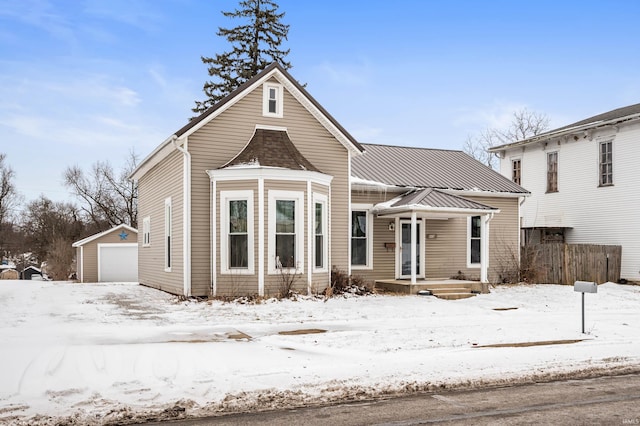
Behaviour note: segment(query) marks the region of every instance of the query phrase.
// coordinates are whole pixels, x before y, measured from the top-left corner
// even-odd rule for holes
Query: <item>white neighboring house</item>
[[[574,244],[622,245],[621,278],[640,282],[640,221],[638,217],[640,206],[640,103],[614,110],[520,141],[491,148],[500,158],[500,172],[531,192],[521,208],[521,226],[524,236],[524,242],[556,241]]]

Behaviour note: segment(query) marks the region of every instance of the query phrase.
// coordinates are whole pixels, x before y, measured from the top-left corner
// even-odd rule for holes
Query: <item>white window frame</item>
[[[173,260],[172,251],[172,247],[173,243],[172,238],[172,203],[171,196],[165,199],[164,208],[165,222],[164,231],[165,229],[164,243],[164,272],[171,272],[171,268]]]
[[[283,85],[274,83],[265,83],[263,86],[263,116],[267,117],[282,118],[283,116]],[[276,105],[276,109],[275,113],[269,111],[270,92],[271,88],[276,90],[276,95],[275,99]]]
[[[151,230],[150,223],[150,216],[147,216],[143,218],[143,223],[142,230],[143,242],[142,246],[147,247],[151,246],[150,235]]]
[[[613,168],[614,160],[614,148],[613,139],[601,140],[597,145],[598,147],[598,187],[608,187],[614,185],[614,172]],[[602,175],[603,177],[602,168],[603,163],[602,160],[602,145],[610,143],[611,151],[610,153],[611,157],[611,181],[608,183],[602,183]]]
[[[220,268],[221,274],[228,274],[249,275],[254,274],[254,206],[253,199],[254,195],[253,190],[240,190],[238,191],[220,191]],[[228,206],[230,201],[242,201],[247,200],[247,243],[248,257],[247,268],[230,268],[229,265],[229,212]]]
[[[313,210],[311,215],[313,223],[312,230],[312,235],[309,240],[313,247],[312,252],[312,260],[313,272],[328,272],[328,198],[326,195],[313,192],[312,201]],[[315,241],[316,233],[315,212],[316,204],[322,205],[322,232],[323,240],[322,255],[323,263],[322,267],[317,267],[315,262],[317,249]]]
[[[362,211],[366,212],[366,239],[367,241],[366,246],[367,252],[365,265],[355,265],[351,264],[351,269],[354,270],[369,270],[373,269],[373,215],[371,214],[372,204],[361,204],[353,203],[351,206],[351,211],[349,215],[349,262],[351,263],[352,259],[351,247],[352,239],[352,213],[356,211]]]
[[[298,273],[302,274],[305,270],[304,243],[305,239],[304,228],[305,224],[304,207],[304,203],[305,195],[304,191],[296,191],[268,190],[268,274],[281,274],[281,269],[277,268],[276,261],[276,200],[295,201],[295,227],[296,237],[295,241],[296,247],[296,268],[285,268],[284,272]]]
[[[480,268],[482,263],[482,259],[485,254],[483,251],[483,246],[482,242],[485,231],[485,227],[483,217],[482,215],[467,216],[467,236],[466,240],[467,252],[467,268]],[[480,242],[480,262],[476,263],[471,263],[471,242],[472,238],[476,239],[477,238]],[[477,216],[481,217],[480,218],[480,237],[472,237],[472,218]]]

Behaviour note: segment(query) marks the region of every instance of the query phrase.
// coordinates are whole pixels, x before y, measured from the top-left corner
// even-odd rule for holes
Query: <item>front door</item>
[[[411,278],[411,220],[400,220],[400,248],[399,252],[400,270],[400,278]],[[416,221],[416,258],[415,262],[416,270],[416,277],[424,277],[424,271],[422,259],[423,247],[422,248],[423,238],[422,221]]]

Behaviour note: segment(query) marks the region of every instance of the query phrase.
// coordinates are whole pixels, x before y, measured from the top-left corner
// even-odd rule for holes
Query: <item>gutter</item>
[[[533,143],[554,138],[568,135],[573,133],[610,126],[614,126],[620,123],[624,123],[640,119],[640,114],[634,114],[623,118],[617,118],[604,121],[598,121],[556,131],[549,132],[534,136],[530,138],[508,144],[493,147],[488,149],[489,152],[494,153],[498,153],[504,150],[520,146],[524,146]]]
[[[171,142],[175,149],[183,153],[183,290],[184,296],[191,297],[191,219],[191,156],[187,149],[188,147],[188,138],[184,138],[184,148],[177,144],[178,136],[172,135]]]

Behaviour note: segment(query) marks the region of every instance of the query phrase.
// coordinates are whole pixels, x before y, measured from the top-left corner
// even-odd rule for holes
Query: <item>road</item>
[[[510,425],[515,424],[585,424],[640,425],[640,374],[603,377],[590,379],[572,380],[469,391],[456,391],[415,395],[407,397],[281,411],[228,415],[212,418],[161,423],[181,426],[204,425],[257,425],[276,426],[297,425],[383,425],[396,426],[430,424]]]

